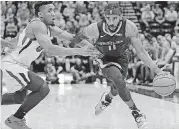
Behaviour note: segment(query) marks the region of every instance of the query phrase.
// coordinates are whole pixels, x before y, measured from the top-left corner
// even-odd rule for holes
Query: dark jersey
[[[123,19],[119,24],[117,30],[116,28],[116,33],[113,35],[107,34],[105,31],[105,23],[106,22],[102,21],[97,24],[99,32],[99,37],[95,44],[94,44],[99,51],[107,58],[105,59],[112,59],[112,60],[117,58],[126,63],[128,62],[128,52],[130,40],[129,38],[125,36],[126,19]]]

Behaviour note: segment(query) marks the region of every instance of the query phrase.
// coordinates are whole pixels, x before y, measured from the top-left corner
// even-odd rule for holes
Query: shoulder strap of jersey
[[[101,20],[101,21],[97,23],[97,25],[99,32],[99,37],[100,35],[102,32],[102,30],[103,20]]]
[[[122,20],[122,26],[120,30],[118,31],[121,33],[125,36],[126,28],[126,19],[124,17]]]
[[[35,18],[31,20],[28,24],[30,24],[35,21],[42,21],[38,18]],[[47,27],[47,33],[51,38],[51,32],[49,28],[50,27],[45,26]]]
[[[35,18],[31,20],[28,24],[30,24],[34,21],[42,21],[38,18]]]

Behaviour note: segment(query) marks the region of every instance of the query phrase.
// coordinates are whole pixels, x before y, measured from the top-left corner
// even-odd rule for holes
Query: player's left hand
[[[170,74],[170,72],[164,71],[161,70],[158,74],[157,72],[157,76],[162,75],[166,75]]]

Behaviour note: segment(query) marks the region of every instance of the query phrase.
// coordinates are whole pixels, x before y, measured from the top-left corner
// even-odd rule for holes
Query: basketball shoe
[[[132,114],[136,122],[138,128],[141,129],[148,129],[147,123],[146,116],[138,110],[134,110],[133,109]]]
[[[104,110],[105,108],[106,110],[106,106],[107,107],[111,104],[112,100],[112,98],[108,97],[107,98],[108,93],[104,93],[101,97],[101,98],[98,104],[96,105],[95,110],[95,115],[97,115],[101,114]]]
[[[28,127],[26,123],[26,119],[25,118],[21,119],[17,118],[12,115],[6,119],[5,122],[5,123],[9,128],[14,129],[32,129]]]

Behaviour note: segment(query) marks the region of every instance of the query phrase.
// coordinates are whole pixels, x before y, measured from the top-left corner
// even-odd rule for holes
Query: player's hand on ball
[[[171,94],[175,91],[176,86],[176,82],[175,77],[168,72],[167,72],[161,71],[163,72],[160,72],[154,77],[153,82],[153,88],[155,92],[159,95],[163,96],[167,96]]]
[[[157,72],[157,76],[164,75],[170,75],[170,72],[162,71],[158,73]]]

